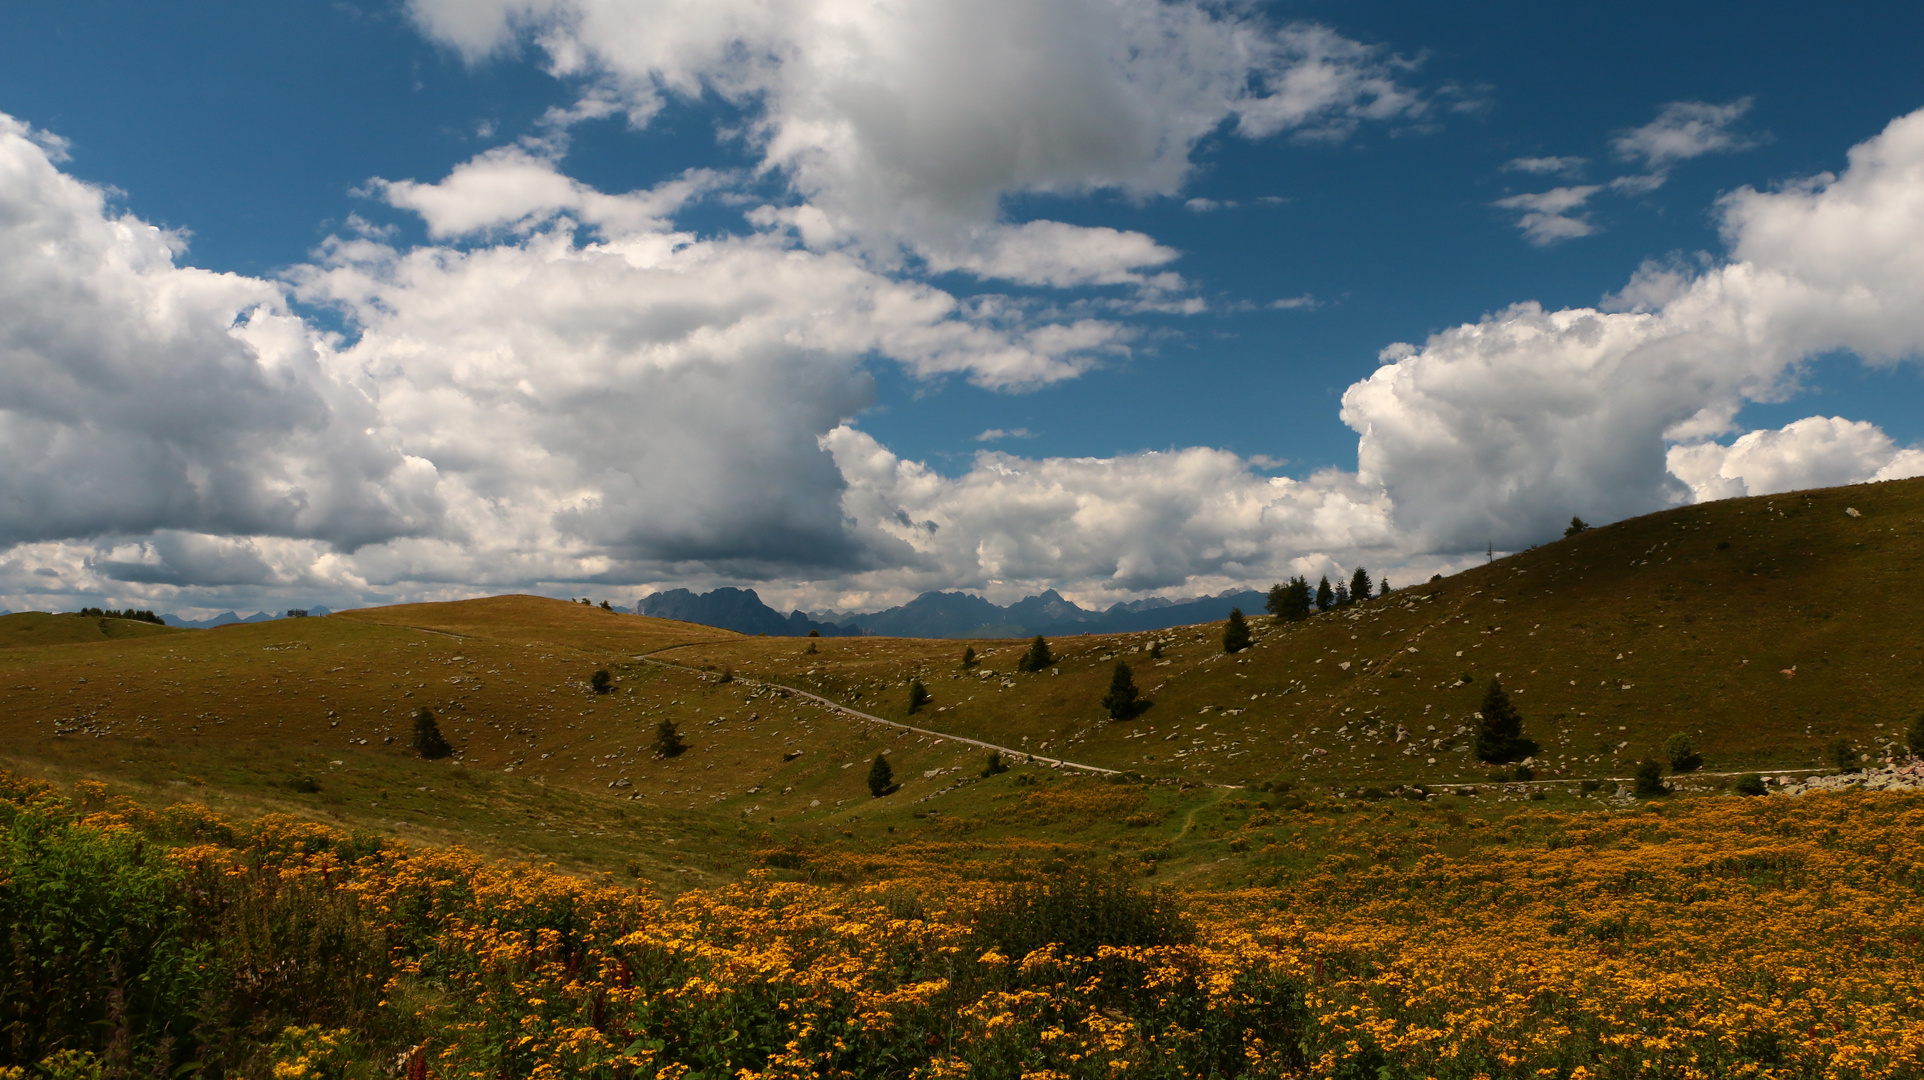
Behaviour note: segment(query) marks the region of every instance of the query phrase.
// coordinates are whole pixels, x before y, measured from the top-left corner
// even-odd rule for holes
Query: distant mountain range
[[[181,628],[209,628],[236,623],[254,623],[270,621],[288,617],[284,614],[272,614],[265,612],[257,612],[253,615],[242,618],[231,610],[207,619],[183,619],[171,613],[163,613],[159,616],[165,625]],[[323,607],[307,609],[309,616],[323,616],[331,613],[330,609]]]
[[[723,587],[702,595],[680,588],[643,598],[637,605],[638,614],[698,623],[745,633],[804,637],[811,629],[823,636],[863,635],[932,638],[1004,638],[1154,630],[1225,619],[1232,608],[1240,607],[1247,615],[1262,612],[1266,595],[1253,590],[1227,591],[1217,596],[1178,601],[1154,599],[1116,605],[1101,611],[1082,608],[1052,590],[1003,606],[963,592],[929,592],[904,605],[872,613],[817,613],[813,616],[796,610],[785,617],[763,603],[754,591]]]

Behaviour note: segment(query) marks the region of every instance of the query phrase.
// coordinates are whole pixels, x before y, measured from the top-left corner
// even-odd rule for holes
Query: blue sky
[[[15,5],[0,11],[0,111],[33,132],[54,171],[106,194],[101,222],[121,212],[185,238],[172,262],[258,282],[226,321],[263,297],[321,357],[299,402],[195,393],[196,409],[286,409],[316,434],[297,447],[236,426],[228,450],[278,462],[216,498],[191,460],[221,443],[147,430],[127,452],[181,462],[180,491],[139,510],[83,512],[34,493],[114,469],[98,459],[30,468],[0,586],[12,608],[100,600],[191,608],[425,598],[516,588],[625,597],[672,585],[750,584],[804,606],[851,608],[956,586],[1006,599],[1052,585],[1093,601],[1190,593],[1363,562],[1419,573],[1546,537],[1572,511],[1605,520],[1679,501],[1900,474],[1924,431],[1914,329],[1900,301],[1912,279],[1869,256],[1857,287],[1892,292],[1893,326],[1866,336],[1814,317],[1773,333],[1797,348],[1704,353],[1690,409],[1607,447],[1577,420],[1528,436],[1554,442],[1555,467],[1518,477],[1519,446],[1482,445],[1483,419],[1408,389],[1344,400],[1396,342],[1417,382],[1470,362],[1425,342],[1530,300],[1550,313],[1600,304],[1653,260],[1685,278],[1645,308],[1682,314],[1746,260],[1731,245],[1799,215],[1808,182],[1924,103],[1914,51],[1924,20],[1915,5],[1635,4],[1546,14],[1540,5],[1156,4],[1146,0],[1057,0],[995,13],[929,0],[891,22],[856,0],[700,7],[655,0],[544,0],[526,5],[397,3]],[[581,325],[681,311],[756,272],[748,262],[698,286],[688,265],[658,266],[694,291],[671,302],[646,281],[571,281],[607,309],[568,302],[502,317],[503,299],[539,289],[482,279],[479,262],[530,258],[560,231],[575,250],[693,238],[705,272],[759,244],[819,262],[792,287],[755,280],[753,333],[731,315],[673,340],[638,331],[582,342]],[[1080,51],[1091,29],[1153,22],[1184,49],[1124,63]],[[167,394],[237,363],[202,350],[164,369],[100,383]],[[840,318],[880,289],[958,305],[946,316]],[[451,219],[454,175],[512,152],[516,172]],[[584,197],[656,190],[692,174],[692,192],[597,223]],[[4,357],[20,373],[53,369],[102,344],[27,346]],[[1902,160],[1879,188],[1886,231],[1911,225]],[[1824,235],[1755,263],[1819,282],[1798,256],[1852,242]],[[1527,234],[1529,198],[1560,190],[1579,204]],[[505,353],[526,370],[482,389],[461,373]],[[41,399],[23,373],[10,389],[23,441]],[[395,270],[437,252],[466,260],[467,277]],[[1574,411],[1614,432],[1636,394]],[[1532,404],[1492,402],[1493,427],[1529,428]],[[1040,131],[1042,138],[995,174],[994,148]],[[501,446],[539,447],[543,466],[490,458]],[[1561,359],[1510,356],[1548,386]],[[1309,76],[1318,99],[1297,109],[1284,81]],[[539,410],[488,396],[507,383],[544,402]],[[812,234],[795,214],[820,210],[834,225]],[[1408,434],[1457,425],[1444,448]],[[1439,485],[1428,465],[1476,479]],[[571,441],[606,423],[597,450]],[[270,367],[257,340],[235,354]],[[1238,41],[1260,60],[1224,60]]]

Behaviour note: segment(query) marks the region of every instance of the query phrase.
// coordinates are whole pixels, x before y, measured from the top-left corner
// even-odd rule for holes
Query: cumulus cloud
[[[349,548],[435,529],[440,515],[431,464],[402,454],[381,435],[376,407],[363,394],[329,375],[325,345],[286,309],[272,282],[178,266],[181,239],[109,208],[103,192],[59,172],[47,149],[60,144],[0,114],[0,448],[9,464],[0,480],[0,543],[164,529],[306,537]]]
[[[622,195],[607,195],[562,174],[551,155],[535,153],[520,145],[492,149],[459,166],[444,180],[431,184],[377,179],[368,184],[368,193],[392,205],[419,214],[433,240],[501,229],[525,231],[562,214],[612,233],[664,229],[672,215],[692,199],[717,186],[723,176],[711,170],[693,170],[654,189]]]
[[[748,137],[766,168],[780,171],[818,216],[817,239],[906,246],[956,267],[990,276],[1029,264],[972,257],[980,229],[997,224],[1005,195],[1116,190],[1133,197],[1176,194],[1190,173],[1193,147],[1228,121],[1246,138],[1288,133],[1338,139],[1362,122],[1420,117],[1427,103],[1399,81],[1409,64],[1317,25],[1271,26],[1243,9],[1181,0],[937,0],[907,6],[863,0],[479,0],[413,0],[409,9],[425,33],[477,60],[527,43],[545,55],[550,70],[621,102],[635,123],[644,124],[672,97],[720,96],[749,110]],[[1083,244],[1106,267],[1114,252]],[[1068,275],[1097,278],[1100,268]]]
[[[1026,428],[1020,427],[1011,429],[994,428],[985,430],[974,437],[974,441],[981,442],[992,442],[1007,439],[1027,439],[1034,438],[1035,434]]]
[[[1836,417],[1807,417],[1779,429],[1749,432],[1727,446],[1712,442],[1672,446],[1667,455],[1668,470],[1688,485],[1696,501],[1755,495],[1924,475],[1924,450],[1900,448],[1875,424]]]
[[[894,553],[895,570],[880,579],[856,576],[853,585],[878,584],[895,593],[907,587],[972,588],[1010,598],[1067,582],[1091,593],[1129,596],[1210,582],[1232,583],[1325,567],[1333,560],[1384,550],[1396,543],[1382,491],[1339,471],[1324,472],[1305,481],[1257,476],[1236,454],[1205,448],[1100,458],[1027,459],[991,451],[980,452],[970,470],[953,480],[894,454],[863,432],[842,426],[823,439],[849,484],[842,507],[870,548]]]
[[[1619,158],[1641,162],[1652,171],[1663,171],[1677,162],[1713,153],[1735,152],[1757,146],[1763,137],[1738,131],[1736,125],[1752,106],[1752,98],[1745,97],[1722,105],[1703,102],[1673,102],[1665,105],[1650,123],[1621,133],[1612,142],[1612,149]]]
[[[1924,353],[1924,312],[1913,301],[1924,286],[1924,111],[1903,117],[1850,152],[1850,169],[1771,192],[1743,189],[1726,198],[1720,210],[1732,260],[1696,274],[1654,267],[1639,275],[1610,309],[1547,310],[1525,303],[1437,335],[1423,345],[1386,349],[1383,367],[1345,393],[1342,416],[1359,434],[1359,475],[1389,492],[1398,523],[1440,549],[1522,545],[1541,539],[1572,512],[1607,520],[1730,489],[1717,485],[1729,459],[1701,446],[1676,456],[1684,478],[1671,474],[1669,443],[1720,435],[1746,402],[1782,396],[1799,360],[1830,350],[1852,349],[1874,362],[1892,362]],[[1764,460],[1766,446],[1790,447],[1817,429],[1747,443]],[[1855,428],[1833,440],[1839,448],[1863,443]]]
[[[1586,217],[1577,213],[1600,188],[1596,185],[1562,186],[1545,192],[1516,195],[1497,200],[1493,205],[1497,208],[1519,212],[1518,225],[1527,240],[1538,246],[1546,246],[1560,241],[1589,235],[1596,230]]]

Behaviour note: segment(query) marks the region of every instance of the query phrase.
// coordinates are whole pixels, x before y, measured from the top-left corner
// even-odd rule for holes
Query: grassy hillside
[[[1540,775],[1571,778],[1623,776],[1674,732],[1690,733],[1714,770],[1816,768],[1824,742],[1841,734],[1880,759],[1924,702],[1924,645],[1911,630],[1924,599],[1924,481],[1902,481],[1680,508],[1603,528],[1297,624],[1255,619],[1257,646],[1236,657],[1222,655],[1220,623],[1173,631],[1066,638],[1051,643],[1059,662],[1046,674],[1014,673],[1025,642],[977,644],[981,668],[962,673],[957,643],[860,639],[818,643],[818,654],[802,656],[803,644],[734,639],[677,647],[656,655],[694,664],[723,664],[902,715],[908,678],[922,677],[936,694],[930,726],[1116,768],[1209,782],[1381,783],[1475,781],[1489,771],[1472,760],[1465,737],[1490,679],[1499,677],[1526,718],[1525,733],[1542,744]],[[1129,662],[1153,707],[1133,722],[1111,723],[1097,705],[1118,659]],[[1163,659],[1145,653],[1160,640]]]
[[[1357,788],[1484,781],[1464,736],[1489,679],[1501,677],[1541,747],[1538,775],[1567,781],[1623,776],[1674,731],[1693,735],[1713,771],[1814,769],[1824,742],[1840,733],[1880,756],[1924,700],[1924,646],[1910,634],[1924,549],[1924,480],[1687,507],[1614,525],[1295,625],[1255,617],[1256,647],[1234,658],[1220,651],[1222,625],[1057,639],[1047,673],[1014,672],[1027,641],[974,642],[980,666],[960,670],[960,641],[762,638],[529,596],[404,606],[195,631],[46,614],[0,618],[0,728],[8,767],[61,779],[108,778],[151,803],[198,799],[243,815],[275,810],[500,855],[554,858],[570,869],[632,874],[671,889],[737,876],[756,864],[855,871],[881,853],[946,865],[1096,856],[1222,881],[1263,881],[1294,872]],[[1143,781],[1120,783],[1030,765],[984,779],[985,751],[948,735],[1132,773]],[[1129,661],[1152,707],[1131,722],[1110,723],[1097,704],[1118,659]],[[410,717],[423,705],[435,711],[457,757],[424,763],[409,751]],[[1507,809],[1488,793],[1450,805],[1395,804],[1409,822]],[[779,689],[787,685],[940,734],[920,734],[855,718]],[[886,752],[901,790],[874,800],[865,784],[871,760]],[[676,723],[690,749],[664,760],[651,747],[659,723]],[[1615,788],[1584,794],[1574,783],[1549,792],[1554,805],[1599,806]],[[911,719],[905,705],[909,679],[922,678],[935,699]],[[616,674],[612,694],[594,694],[587,678],[603,666]],[[1295,786],[1281,801],[1247,787],[1279,779]]]

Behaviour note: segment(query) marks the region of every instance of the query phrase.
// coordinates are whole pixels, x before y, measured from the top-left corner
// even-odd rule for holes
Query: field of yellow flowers
[[[500,1078],[1101,1077],[1579,1078],[1708,1077],[1892,1078],[1924,1076],[1922,798],[1906,795],[1710,798],[1611,812],[1524,812],[1484,823],[1466,820],[1411,840],[1409,819],[1351,813],[1324,836],[1322,862],[1280,886],[1229,892],[1153,893],[1101,868],[949,881],[908,852],[897,876],[872,863],[857,883],[812,886],[772,871],[670,900],[454,850],[422,850],[283,818],[231,823],[190,805],[152,812],[87,785],[70,797],[33,782],[0,777],[1,1076],[90,1077],[189,1075],[321,1080],[391,1076]]]

